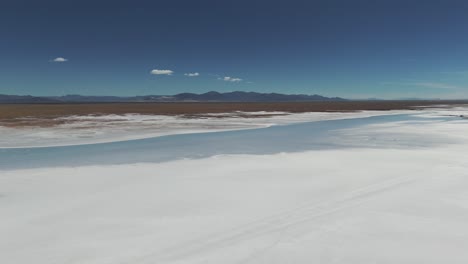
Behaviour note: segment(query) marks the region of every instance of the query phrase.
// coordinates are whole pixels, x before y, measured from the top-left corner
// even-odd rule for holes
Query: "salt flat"
[[[277,112],[248,112],[214,113],[188,116],[180,115],[171,116],[165,115],[148,115],[136,114],[86,115],[62,116],[49,120],[57,125],[41,126],[34,125],[14,127],[0,126],[0,148],[17,148],[63,146],[102,143],[140,139],[169,135],[251,129],[280,125],[314,121],[344,119],[415,112],[407,110],[383,111],[363,111],[342,113],[326,112],[297,113]],[[28,118],[28,123],[33,123],[34,118]],[[248,116],[256,116],[251,118]]]
[[[468,167],[466,150],[468,146],[468,122],[460,118],[441,119],[437,117],[467,113],[464,108],[453,110],[417,112],[418,120],[395,120],[337,129],[330,138],[343,144],[336,148],[280,152],[260,155],[231,154],[156,163],[54,167],[6,170],[0,171],[0,263],[266,263],[468,263],[468,229]],[[295,129],[309,128],[301,125]]]

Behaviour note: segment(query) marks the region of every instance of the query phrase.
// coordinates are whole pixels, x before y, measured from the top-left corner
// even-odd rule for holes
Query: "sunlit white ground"
[[[353,141],[357,148],[311,151],[299,153],[280,153],[272,155],[224,155],[195,160],[184,160],[159,163],[0,171],[0,263],[42,263],[46,264],[85,263],[90,264],[133,263],[282,263],[468,263],[468,122],[461,119],[441,122],[434,119],[441,113],[423,112],[423,122],[391,122],[343,130],[341,140]],[[391,148],[392,141],[409,139],[422,142],[443,137],[446,141],[419,147]],[[385,141],[385,149],[374,147],[364,142],[368,139]]]
[[[61,146],[98,143],[121,141],[162,136],[166,135],[237,130],[267,127],[271,126],[314,121],[344,119],[373,116],[386,114],[407,113],[412,111],[364,111],[360,112],[338,113],[329,112],[319,113],[298,113],[294,114],[282,112],[240,112],[206,115],[201,117],[193,116],[189,118],[182,116],[144,115],[135,114],[119,115],[84,116],[68,116],[57,118],[58,121],[64,121],[67,123],[48,127],[22,127],[16,128],[0,126],[0,148],[11,148]],[[261,117],[249,118],[244,116],[255,115]]]

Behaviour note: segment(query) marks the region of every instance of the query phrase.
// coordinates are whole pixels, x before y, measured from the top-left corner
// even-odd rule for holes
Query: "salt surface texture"
[[[0,263],[100,263],[296,263],[468,263],[468,155],[468,122],[461,120],[443,121],[429,116],[425,122],[389,122],[340,131],[344,138],[364,147],[259,155],[221,155],[202,159],[106,166],[92,166],[0,171]],[[403,145],[389,139],[425,140],[442,136],[448,140],[434,145]],[[367,144],[366,137],[376,144]]]

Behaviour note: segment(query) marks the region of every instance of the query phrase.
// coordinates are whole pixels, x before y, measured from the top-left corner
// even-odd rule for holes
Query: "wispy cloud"
[[[447,89],[459,89],[463,88],[455,85],[453,85],[444,83],[432,82],[418,82],[409,84],[410,85],[424,87],[428,88]]]
[[[60,62],[58,63],[62,62],[66,62],[69,60],[67,59],[62,57],[58,57],[54,59],[53,58],[52,62]]]
[[[439,73],[446,74],[454,76],[468,76],[468,70],[461,70],[457,71],[443,71]]]
[[[197,72],[193,72],[195,73],[186,73],[183,75],[190,77],[195,77],[201,75]]]
[[[422,81],[415,81],[411,82],[382,82],[381,85],[392,86],[400,86],[400,87],[404,86],[408,87],[409,86],[424,88],[441,89],[456,90],[465,89],[465,87],[440,82]]]
[[[240,82],[243,80],[239,78],[235,78],[226,76],[227,77],[220,78],[221,80],[229,82]]]
[[[166,70],[154,69],[149,72],[153,75],[172,75],[174,72],[171,70]]]

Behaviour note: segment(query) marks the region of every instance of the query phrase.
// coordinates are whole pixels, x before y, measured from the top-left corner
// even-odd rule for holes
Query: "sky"
[[[394,99],[405,98],[430,98],[453,99],[468,98],[468,1],[400,0],[340,0],[306,1],[288,0],[184,1],[178,0],[154,1],[98,1],[80,0],[42,1],[2,0],[0,4],[0,94],[33,95],[37,96],[74,94],[91,95],[170,95],[183,92],[240,91],[273,92],[291,94],[317,94],[355,99],[374,98]]]

